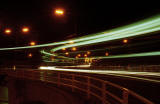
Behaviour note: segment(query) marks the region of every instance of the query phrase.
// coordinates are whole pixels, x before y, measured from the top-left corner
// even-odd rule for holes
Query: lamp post
[[[76,24],[77,20],[76,19],[77,15],[72,13],[67,13],[66,14],[65,9],[61,8],[56,8],[54,11],[54,15],[57,16],[59,17],[57,18],[63,17],[67,15],[73,15],[70,17],[73,17],[72,22],[73,20],[73,30],[74,30],[73,34],[69,35],[68,38],[72,38],[73,36],[77,35],[77,22]]]

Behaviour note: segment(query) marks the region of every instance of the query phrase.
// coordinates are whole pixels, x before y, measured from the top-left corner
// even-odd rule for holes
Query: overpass
[[[6,75],[7,77],[9,93],[9,104],[24,104],[28,103],[29,99],[31,101],[35,101],[37,100],[42,102],[45,104],[54,104],[52,103],[61,104],[93,104],[145,104],[154,104],[154,103],[145,98],[130,90],[117,84],[111,82],[100,78],[94,77],[92,75],[83,73],[58,70],[47,70],[27,69],[1,69],[0,72],[1,75]],[[37,104],[41,104],[40,102]]]

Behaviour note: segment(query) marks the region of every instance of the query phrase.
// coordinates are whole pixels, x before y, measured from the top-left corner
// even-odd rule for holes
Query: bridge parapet
[[[115,104],[113,103],[120,104],[138,104],[142,103],[147,104],[152,104],[154,103],[141,96],[130,90],[116,84],[98,78],[92,77],[83,73],[61,72],[63,71],[42,70],[24,70],[20,69],[22,70],[0,70],[1,75],[2,74],[6,74],[9,76],[23,79],[36,80],[40,81],[54,84],[58,86],[59,87],[65,86],[70,88],[72,92],[83,92],[86,96],[88,98],[95,98],[102,104]]]

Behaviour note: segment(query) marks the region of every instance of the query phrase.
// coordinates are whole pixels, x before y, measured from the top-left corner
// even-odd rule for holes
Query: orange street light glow
[[[67,52],[64,54],[69,55],[69,53]]]
[[[30,43],[31,46],[33,46],[37,44],[33,41],[31,42]]]
[[[124,38],[123,43],[128,43],[128,41],[129,40],[125,39]]]
[[[5,29],[5,33],[8,34],[12,33],[11,32],[11,29]]]
[[[64,10],[60,9],[56,9],[55,12],[55,14],[59,15],[63,15],[64,14]]]
[[[29,32],[29,28],[28,27],[24,27],[23,29],[22,27],[22,32],[26,33]]]
[[[32,54],[30,53],[29,52],[28,57],[32,57]]]
[[[84,54],[84,57],[87,57],[87,54]]]
[[[91,52],[89,51],[87,51],[88,56]]]
[[[107,52],[104,54],[107,56],[110,54]]]
[[[62,48],[62,50],[66,50],[66,48]]]
[[[76,51],[77,50],[75,46],[74,48],[73,46],[72,51]]]
[[[76,55],[79,57],[81,57],[81,54]]]

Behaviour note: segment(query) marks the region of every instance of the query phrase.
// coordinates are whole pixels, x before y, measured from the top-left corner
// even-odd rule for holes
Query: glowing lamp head
[[[69,53],[67,52],[64,54],[69,55]]]
[[[64,14],[64,10],[62,9],[56,9],[55,12],[56,15],[63,15]]]
[[[87,57],[87,54],[84,54],[84,57]]]
[[[124,38],[123,43],[128,43],[128,41],[129,40],[125,39]]]
[[[28,56],[30,58],[33,56],[32,53],[29,53]]]
[[[81,54],[76,55],[79,57],[81,57]]]
[[[29,32],[29,28],[28,27],[24,27],[23,29],[22,27],[22,32],[25,33]]]
[[[78,48],[74,47],[73,46],[72,51],[76,51],[77,49]]]
[[[105,56],[109,56],[109,53],[107,52],[106,51]]]
[[[31,42],[30,43],[31,46],[33,46],[37,44],[33,41]]]
[[[92,53],[89,51],[87,51],[88,56],[90,54]]]
[[[7,34],[11,34],[12,30],[11,32],[11,29],[5,29],[5,33]]]

